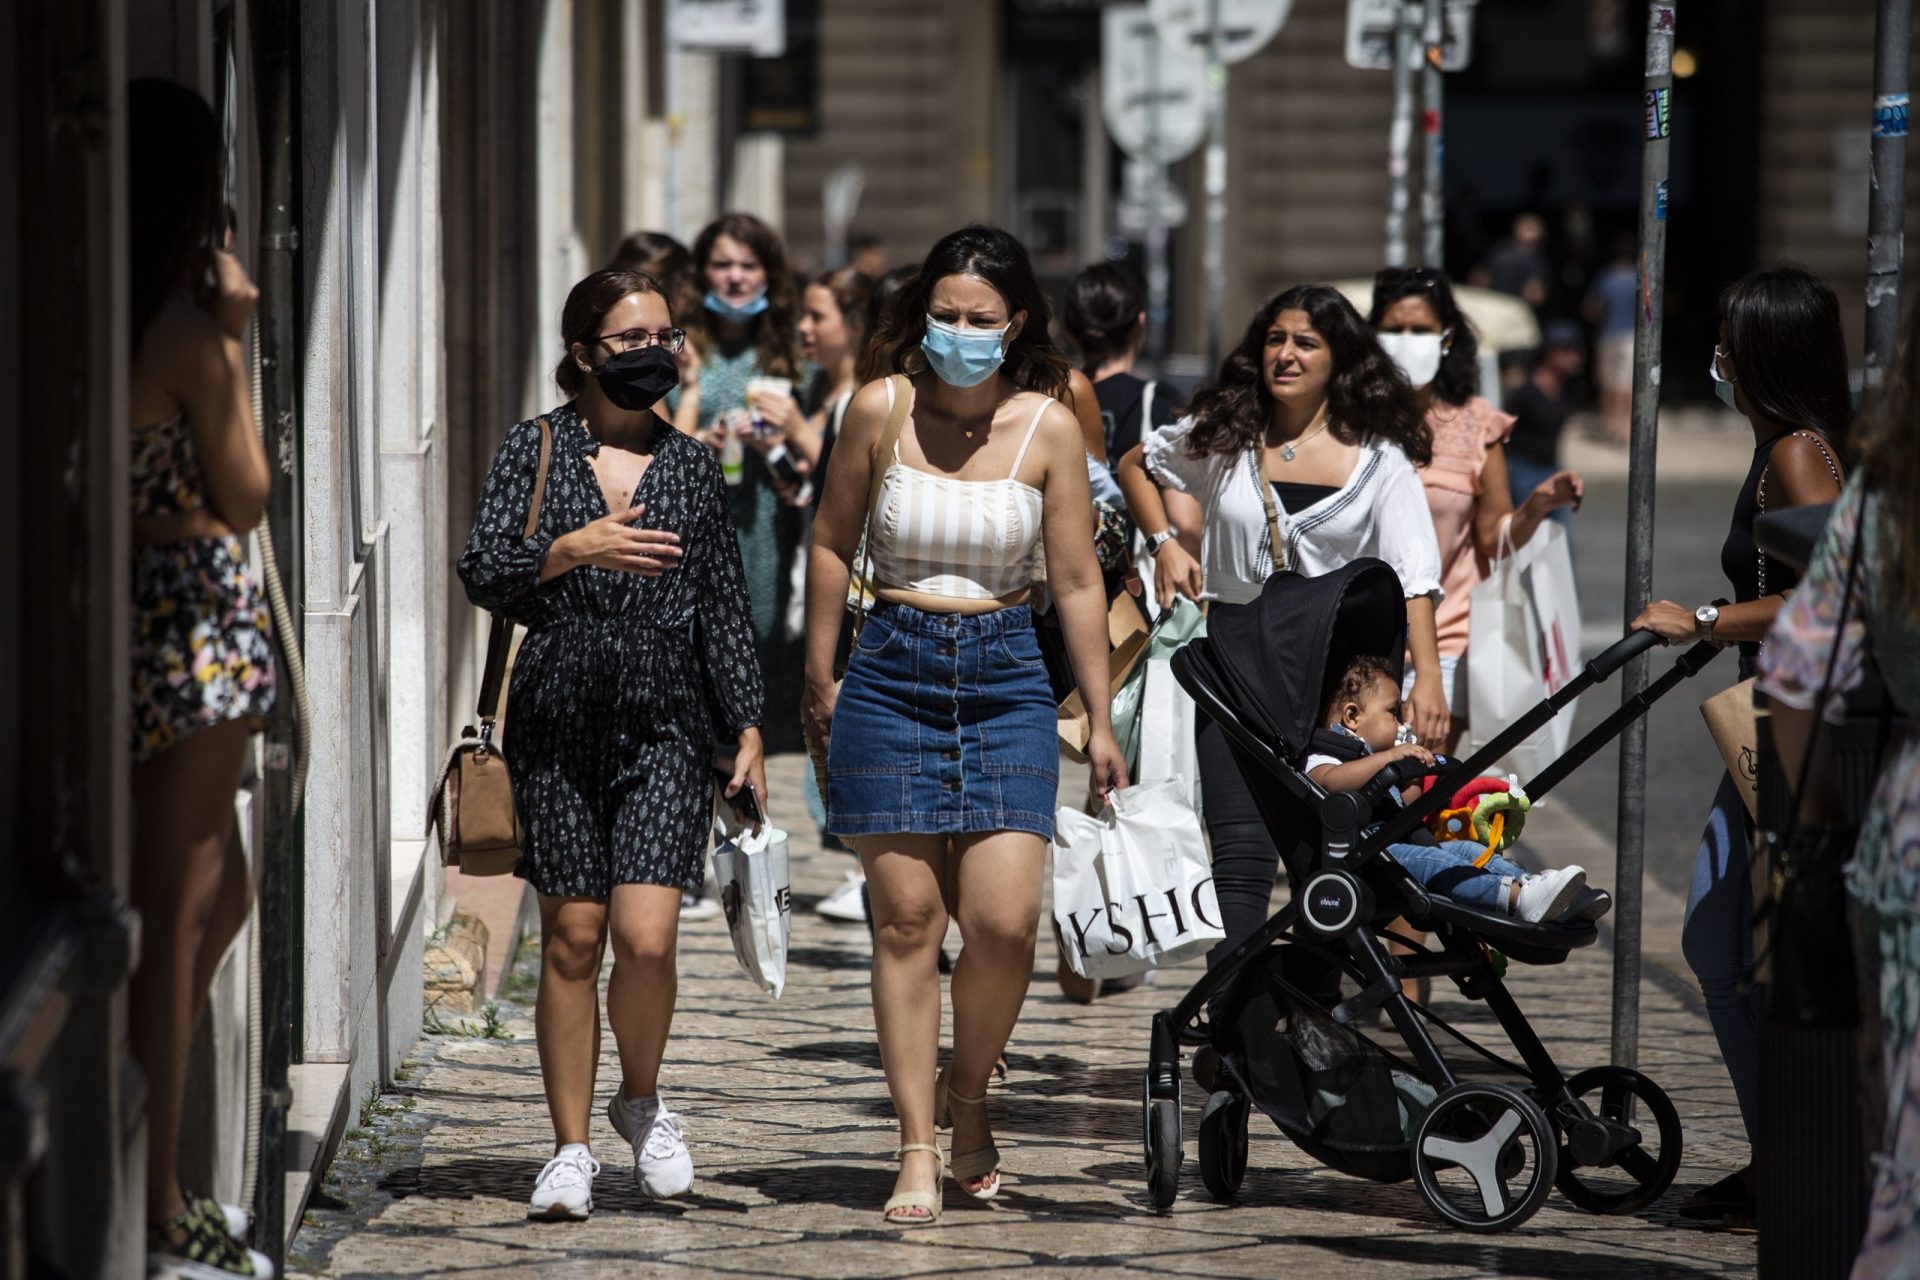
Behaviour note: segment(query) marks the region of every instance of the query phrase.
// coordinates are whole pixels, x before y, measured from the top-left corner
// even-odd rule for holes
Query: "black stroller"
[[[1245,1176],[1249,1113],[1256,1105],[1297,1145],[1331,1169],[1388,1183],[1413,1178],[1425,1200],[1449,1223],[1471,1231],[1503,1232],[1529,1219],[1556,1184],[1574,1205],[1594,1213],[1631,1214],[1666,1191],[1681,1164],[1681,1131],[1675,1107],[1653,1081],[1624,1067],[1602,1066],[1564,1077],[1501,980],[1508,961],[1551,966],[1597,938],[1591,922],[1528,924],[1428,893],[1383,849],[1413,833],[1464,783],[1527,738],[1578,696],[1658,641],[1643,631],[1615,644],[1469,760],[1447,766],[1437,786],[1363,837],[1377,802],[1426,769],[1413,759],[1384,770],[1363,791],[1326,793],[1300,770],[1329,679],[1364,654],[1398,665],[1405,623],[1404,599],[1396,573],[1379,560],[1360,560],[1326,576],[1275,575],[1255,602],[1213,610],[1208,633],[1176,654],[1172,671],[1203,713],[1223,730],[1285,863],[1292,900],[1154,1021],[1144,1088],[1144,1141],[1153,1203],[1171,1206],[1183,1153],[1180,1055],[1183,1042],[1213,1045],[1197,1151],[1204,1184],[1216,1197],[1233,1198]],[[1445,977],[1491,1009],[1522,1060],[1516,1064],[1483,1048],[1401,994],[1401,977]],[[1718,651],[1702,643],[1524,786],[1536,800]],[[1428,1021],[1518,1080],[1462,1079],[1436,1048]],[[1434,934],[1440,949],[1392,956],[1383,940],[1396,916]],[[1401,1057],[1354,1029],[1384,1008],[1407,1054]],[[1342,976],[1362,989],[1343,1000]]]

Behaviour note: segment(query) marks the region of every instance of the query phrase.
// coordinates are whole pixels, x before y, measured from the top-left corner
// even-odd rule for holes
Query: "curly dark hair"
[[[933,246],[917,273],[888,304],[887,322],[875,334],[874,373],[916,373],[927,366],[919,348],[925,336],[928,306],[934,286],[950,275],[971,275],[992,286],[1007,303],[1009,317],[1024,311],[1028,318],[1006,353],[1003,369],[1015,386],[1062,400],[1066,394],[1071,364],[1052,340],[1051,308],[1035,274],[1027,251],[1017,238],[999,228],[976,224],[948,234]]]
[[[918,263],[892,269],[874,283],[869,293],[863,349],[857,362],[856,377],[862,384],[883,375],[882,357],[893,345],[899,325],[897,302],[906,288],[919,273]]]
[[[1336,708],[1348,702],[1360,703],[1376,681],[1384,681],[1398,692],[1401,679],[1386,660],[1372,655],[1363,655],[1355,658],[1336,680],[1330,682],[1330,690],[1321,709],[1321,716],[1323,723]]]
[[[717,239],[724,234],[752,252],[766,274],[768,309],[753,321],[758,370],[767,375],[796,378],[801,364],[797,334],[797,303],[795,278],[788,268],[784,245],[777,231],[760,219],[750,214],[736,212],[725,215],[704,227],[693,246],[694,284],[703,297],[708,287],[706,273]],[[704,358],[715,346],[709,314],[702,305],[678,320]]]
[[[1223,360],[1213,380],[1201,387],[1189,401],[1194,423],[1186,445],[1193,458],[1242,451],[1264,440],[1272,421],[1274,401],[1264,381],[1263,356],[1268,331],[1282,311],[1301,311],[1328,345],[1334,369],[1328,385],[1329,433],[1346,443],[1383,442],[1398,446],[1416,467],[1431,461],[1431,432],[1418,401],[1399,370],[1380,349],[1370,329],[1346,298],[1328,285],[1297,285],[1274,296],[1256,312],[1241,341]]]
[[[1387,310],[1395,303],[1409,297],[1423,298],[1432,307],[1443,331],[1447,331],[1450,340],[1432,384],[1435,400],[1458,407],[1478,393],[1479,378],[1477,336],[1471,324],[1455,299],[1446,273],[1425,266],[1409,268],[1385,268],[1376,274],[1368,322],[1377,331]]]

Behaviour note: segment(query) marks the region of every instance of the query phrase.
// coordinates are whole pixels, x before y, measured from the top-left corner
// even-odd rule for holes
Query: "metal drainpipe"
[[[261,358],[263,419],[273,484],[268,513],[270,539],[283,553],[287,592],[294,601],[303,599],[297,402],[294,375],[298,353],[296,317],[298,282],[294,125],[296,117],[297,17],[293,0],[262,0],[254,30],[261,128],[263,225],[260,245],[262,306],[257,321]],[[279,698],[267,743],[265,779],[266,837],[258,867],[262,1023],[260,1164],[254,1204],[255,1244],[283,1273],[286,1248],[285,1198],[288,1068],[292,1056],[294,971],[296,956],[295,874],[301,842],[296,820],[292,750],[295,713],[291,696]]]

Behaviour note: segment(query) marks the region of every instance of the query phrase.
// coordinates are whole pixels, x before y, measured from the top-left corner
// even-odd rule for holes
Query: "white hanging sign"
[[[1392,70],[1395,56],[1395,31],[1403,9],[1402,0],[1348,0],[1345,61],[1355,69]],[[1473,0],[1445,0],[1443,11],[1442,71],[1449,72],[1462,71],[1470,61]],[[1416,33],[1423,31],[1423,5],[1413,0],[1410,17]]]
[[[671,42],[678,48],[743,53],[758,57],[779,57],[785,53],[785,0],[670,0],[668,19]]]
[[[1115,143],[1133,159],[1161,165],[1173,163],[1194,152],[1206,134],[1203,56],[1187,44],[1167,38],[1151,17],[1146,3],[1110,5],[1102,11],[1102,116]]]
[[[1204,57],[1209,41],[1211,14],[1217,2],[1222,30],[1223,60],[1229,64],[1240,62],[1256,53],[1267,44],[1286,22],[1293,6],[1293,0],[1149,0],[1148,6],[1154,23],[1170,37],[1183,38],[1196,46]]]

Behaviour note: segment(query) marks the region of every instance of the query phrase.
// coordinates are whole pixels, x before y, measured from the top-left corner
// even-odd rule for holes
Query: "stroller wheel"
[[[1517,1089],[1495,1083],[1463,1082],[1441,1091],[1415,1130],[1411,1152],[1414,1178],[1423,1197],[1448,1223],[1469,1231],[1491,1233],[1507,1231],[1523,1223],[1537,1211],[1554,1184],[1560,1151],[1555,1132],[1538,1104]]]
[[[1235,1197],[1244,1179],[1248,1158],[1248,1124],[1250,1108],[1247,1100],[1231,1092],[1219,1091],[1209,1097],[1201,1118],[1198,1136],[1199,1165],[1203,1182],[1210,1194],[1219,1199],[1229,1200]]]
[[[1571,1203],[1589,1213],[1616,1215],[1633,1213],[1655,1201],[1668,1189],[1678,1171],[1682,1156],[1682,1131],[1676,1109],[1661,1089],[1645,1076],[1624,1067],[1606,1066],[1580,1072],[1566,1082],[1568,1095],[1584,1103],[1592,1118],[1576,1126],[1564,1124],[1557,1186]]]
[[[1159,1210],[1170,1208],[1176,1198],[1179,1167],[1183,1157],[1180,1105],[1178,1101],[1159,1099],[1150,1103],[1148,1180],[1152,1205]]]

